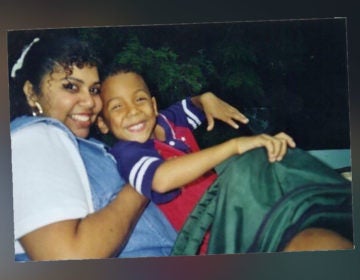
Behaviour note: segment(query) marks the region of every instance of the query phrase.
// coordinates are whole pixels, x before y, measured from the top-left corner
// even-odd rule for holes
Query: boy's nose
[[[138,106],[132,105],[131,104],[128,108],[128,115],[136,115],[139,111],[137,107]]]

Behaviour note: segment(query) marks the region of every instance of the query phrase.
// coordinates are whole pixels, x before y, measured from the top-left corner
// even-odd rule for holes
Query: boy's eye
[[[121,108],[123,106],[120,104],[115,104],[111,106],[110,109],[111,110],[117,110]]]
[[[147,99],[147,97],[143,96],[141,96],[137,98],[136,101],[139,102],[146,101]]]

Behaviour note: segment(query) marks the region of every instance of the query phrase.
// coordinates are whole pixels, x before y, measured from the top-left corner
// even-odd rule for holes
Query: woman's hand
[[[193,103],[197,106],[201,108],[204,112],[208,123],[207,130],[210,131],[214,128],[215,119],[221,120],[236,129],[240,128],[237,122],[239,122],[244,124],[248,123],[248,119],[238,110],[234,107],[219,98],[211,92],[207,92],[193,98],[192,99]]]
[[[272,136],[266,134],[254,135],[256,136],[243,137],[235,138],[236,143],[239,155],[256,148],[263,147],[267,149],[268,158],[270,162],[280,161],[285,155],[287,151],[288,147],[295,148],[296,144],[292,138],[288,135],[282,132]]]

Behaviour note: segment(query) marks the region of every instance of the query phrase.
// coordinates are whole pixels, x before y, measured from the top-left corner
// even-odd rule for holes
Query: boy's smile
[[[121,72],[107,78],[103,83],[101,97],[103,101],[103,110],[102,114],[103,118],[99,118],[98,126],[103,133],[111,131],[117,139],[131,141],[135,141],[143,143],[153,136],[153,132],[156,124],[157,108],[155,99],[151,97],[147,86],[143,80],[138,74],[131,72]]]
[[[135,133],[143,131],[145,128],[146,127],[144,122],[141,122],[141,123],[133,125],[131,125],[127,128],[131,133]]]

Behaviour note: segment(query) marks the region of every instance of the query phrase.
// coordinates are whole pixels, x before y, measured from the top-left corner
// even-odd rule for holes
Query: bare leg
[[[310,228],[306,229],[295,236],[287,245],[283,250],[287,252],[294,251],[308,251],[331,250],[337,250],[352,249],[354,244],[347,239],[335,232],[330,230],[319,228]]]

